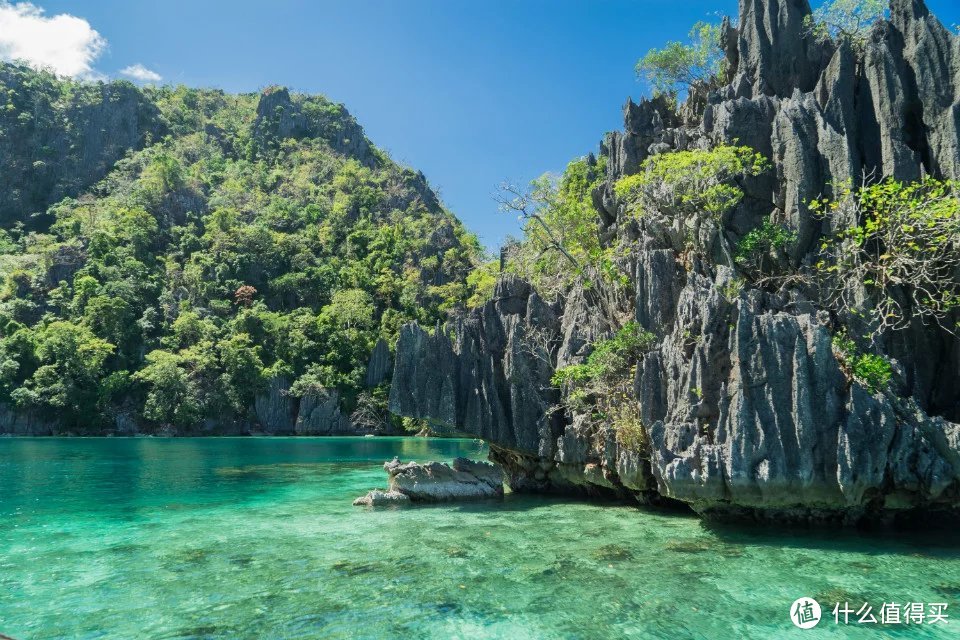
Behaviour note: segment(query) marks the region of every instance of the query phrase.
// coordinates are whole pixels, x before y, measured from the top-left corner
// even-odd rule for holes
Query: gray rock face
[[[902,40],[902,57],[904,65],[908,104],[905,118],[909,135],[920,134],[920,139],[914,142],[928,171],[936,175],[960,176],[960,41],[932,15],[922,0],[891,0],[891,24]]]
[[[753,94],[788,97],[797,89],[804,92],[811,90],[816,82],[828,53],[823,46],[804,35],[804,18],[812,13],[808,0],[741,0],[737,50],[737,75],[734,80],[733,85],[750,85]]]
[[[362,128],[342,106],[325,103],[325,109],[304,110],[303,100],[321,100],[315,97],[292,96],[285,87],[270,87],[262,93],[257,110],[257,117],[254,127],[254,138],[264,148],[268,148],[285,139],[320,138],[326,140],[335,151],[354,158],[372,168],[376,163],[376,158]]]
[[[650,424],[651,466],[661,495],[687,502],[703,512],[725,509],[728,505],[765,510],[847,511],[854,515],[873,510],[952,503],[955,498],[943,497],[946,486],[960,482],[960,466],[938,451],[920,430],[930,421],[920,412],[910,412],[901,402],[883,395],[871,395],[862,385],[847,383],[833,354],[826,317],[761,309],[755,300],[740,299],[730,314],[737,321],[728,338],[729,365],[698,376],[696,355],[689,361],[676,352],[665,352],[667,366],[683,367],[701,385],[706,411],[675,397],[666,415]],[[641,385],[655,385],[671,378],[662,366],[643,370]],[[956,426],[941,426],[928,432],[953,433]],[[904,482],[892,488],[887,479],[896,475]],[[944,452],[953,451],[943,440],[940,449]],[[715,401],[708,390],[720,388]]]
[[[405,211],[414,203],[422,204],[428,211],[437,212],[441,210],[442,206],[436,194],[429,185],[425,175],[421,172],[406,168],[398,170],[389,183],[385,187],[387,198],[382,206],[384,210],[396,210]],[[452,228],[444,224],[438,228],[438,233],[448,233],[452,236]],[[457,243],[457,239],[453,236],[453,243],[443,248],[443,251]],[[432,242],[430,249],[439,249],[436,242]],[[441,251],[433,255],[440,255]]]
[[[389,476],[389,488],[387,492],[375,490],[354,501],[354,505],[376,506],[401,502],[435,502],[503,497],[503,474],[498,465],[456,457],[451,466],[445,463],[433,462],[422,464],[411,462],[405,464],[396,459],[383,465]]]
[[[29,413],[15,411],[6,404],[0,404],[0,434],[19,436],[48,436],[58,434],[61,430],[57,424],[39,418]]]
[[[438,421],[490,440],[491,458],[502,465],[509,484],[517,490],[619,494],[685,502],[702,514],[852,521],[862,517],[886,517],[911,510],[958,510],[960,499],[960,339],[927,325],[886,334],[879,349],[894,362],[895,379],[888,389],[875,394],[848,375],[836,353],[831,338],[847,320],[816,309],[798,289],[773,294],[735,282],[736,266],[729,257],[737,240],[771,215],[791,226],[799,238],[788,259],[802,263],[819,240],[854,221],[824,222],[809,214],[807,200],[830,193],[831,184],[873,175],[913,179],[924,173],[960,179],[957,160],[960,72],[960,40],[940,25],[920,0],[893,0],[890,21],[877,23],[861,53],[846,45],[811,41],[801,27],[810,10],[807,0],[741,0],[739,28],[726,27],[730,84],[707,91],[698,87],[678,118],[660,101],[627,102],[624,133],[609,134],[600,150],[607,158],[607,181],[592,196],[608,242],[630,244],[631,316],[658,341],[637,363],[633,392],[642,425],[642,443],[622,446],[612,426],[550,409],[561,399],[548,383],[554,368],[583,361],[594,343],[624,322],[601,291],[571,290],[557,305],[546,305],[528,285],[508,275],[499,283],[493,301],[431,334],[415,326],[405,327],[397,344],[391,411]],[[745,200],[716,233],[700,243],[711,250],[690,257],[686,241],[644,219],[627,221],[612,186],[653,154],[737,140],[768,156],[775,169],[770,175],[744,181]],[[549,344],[545,356],[529,345]]]
[[[271,434],[288,434],[292,432],[296,413],[295,399],[288,394],[290,383],[286,378],[277,377],[270,380],[266,390],[255,397],[254,409],[258,422],[265,432]]]
[[[799,260],[821,229],[821,223],[811,217],[804,204],[809,199],[831,193],[831,185],[860,180],[864,174],[910,180],[925,173],[947,177],[960,176],[958,129],[960,114],[960,41],[931,15],[921,0],[893,0],[890,22],[882,21],[874,26],[859,62],[851,46],[812,42],[799,27],[810,10],[806,0],[741,0],[737,55],[727,54],[734,74],[731,84],[711,92],[700,125],[686,129],[687,147],[698,145],[703,136],[712,141],[737,140],[771,157],[777,170],[774,184],[747,185],[749,195],[761,201],[774,203],[801,236],[793,258]],[[624,156],[642,154],[642,149],[622,149],[618,153]],[[665,139],[683,137],[665,130],[658,135]],[[770,208],[758,207],[754,214],[767,215]],[[624,175],[621,166],[612,167],[615,174]]]
[[[356,433],[348,418],[341,410],[339,393],[335,390],[321,390],[307,394],[299,399],[289,394],[289,381],[281,376],[270,380],[265,391],[256,396],[254,408],[257,419],[257,426],[263,431],[271,435],[352,435]]]
[[[78,245],[60,245],[50,259],[50,265],[47,270],[47,281],[50,287],[56,286],[62,281],[72,281],[73,277],[78,270],[83,267],[86,261],[86,253],[84,248]]]
[[[451,465],[435,462],[430,462],[425,464],[409,463],[403,464],[396,460],[385,464],[384,467],[390,477],[390,489],[407,495],[413,501],[425,502],[503,497],[503,474],[498,466],[490,463],[472,461],[465,458],[456,458]]]
[[[548,411],[556,400],[549,381],[553,370],[549,357],[542,353],[543,334],[556,335],[559,329],[555,312],[524,282],[508,275],[497,283],[493,301],[484,306],[482,312],[459,319],[453,326],[431,333],[414,324],[403,327],[399,337],[389,407],[395,413],[453,426],[506,447],[524,451],[549,451],[557,435],[557,424]]]
[[[341,412],[339,393],[335,390],[305,395],[300,400],[294,431],[298,435],[351,435],[356,433],[347,416]]]
[[[376,387],[387,379],[391,373],[392,365],[392,360],[389,346],[385,340],[379,339],[372,353],[368,362],[365,383],[368,388]]]

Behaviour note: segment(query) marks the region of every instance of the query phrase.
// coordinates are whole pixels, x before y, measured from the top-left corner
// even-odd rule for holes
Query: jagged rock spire
[[[928,172],[956,178],[960,177],[960,39],[953,35],[929,10],[923,0],[891,0],[890,22],[901,40],[904,78],[907,92],[907,125],[914,128],[915,146]]]
[[[739,7],[740,16],[738,45],[739,63],[738,76],[743,92],[748,84],[753,95],[765,95],[787,97],[797,88],[805,92],[811,90],[816,83],[822,69],[831,52],[804,33],[804,20],[812,13],[808,0],[740,0]]]

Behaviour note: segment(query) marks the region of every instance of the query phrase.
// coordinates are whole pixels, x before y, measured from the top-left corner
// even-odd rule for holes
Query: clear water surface
[[[20,640],[70,639],[333,638],[847,638],[947,638],[960,636],[960,541],[953,533],[897,534],[822,533],[711,527],[686,514],[529,496],[508,496],[504,501],[382,510],[352,507],[351,499],[386,482],[381,462],[394,456],[421,461],[485,455],[481,443],[468,440],[324,438],[146,439],[0,439],[0,632]],[[804,595],[824,602],[947,602],[948,626],[836,626],[829,611],[814,630],[794,629],[788,618],[789,603]]]

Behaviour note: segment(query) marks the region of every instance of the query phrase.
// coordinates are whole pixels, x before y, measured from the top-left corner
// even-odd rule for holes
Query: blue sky
[[[399,161],[422,170],[450,208],[491,248],[518,231],[517,220],[497,211],[491,195],[502,180],[526,181],[546,171],[560,171],[570,159],[596,150],[604,132],[621,128],[621,107],[628,96],[639,97],[646,88],[633,76],[634,61],[650,48],[684,36],[693,22],[736,11],[737,0],[495,0],[468,2],[464,0],[220,1],[206,0],[122,1],[34,0],[46,18],[65,13],[83,19],[100,35],[88,62],[94,73],[115,77],[137,64],[162,76],[163,82],[222,88],[229,91],[253,91],[271,84],[284,84],[295,90],[323,94],[344,104],[357,117],[371,139]],[[960,22],[960,8],[955,0],[927,0],[946,25]]]

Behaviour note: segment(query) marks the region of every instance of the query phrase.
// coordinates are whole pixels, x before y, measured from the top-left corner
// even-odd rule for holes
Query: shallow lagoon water
[[[710,527],[689,514],[528,496],[508,496],[503,501],[381,510],[352,507],[351,499],[386,482],[381,462],[396,456],[420,461],[486,454],[478,441],[399,438],[285,438],[145,439],[0,439],[0,632],[17,639],[410,638],[944,638],[960,636],[960,538],[951,532],[862,534]],[[812,630],[794,629],[788,618],[789,604],[804,595],[824,603],[941,602],[948,603],[949,625],[836,626],[825,605],[823,622]]]

